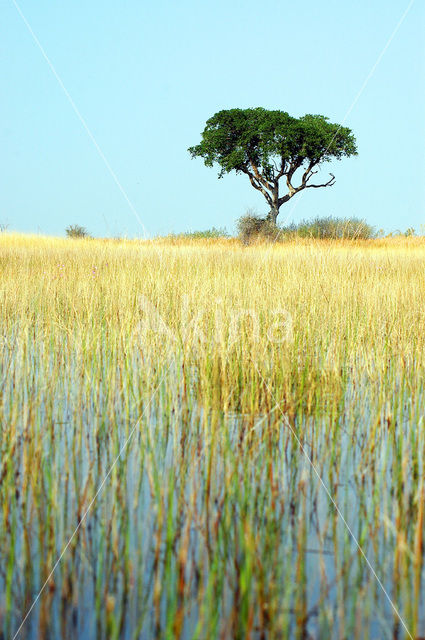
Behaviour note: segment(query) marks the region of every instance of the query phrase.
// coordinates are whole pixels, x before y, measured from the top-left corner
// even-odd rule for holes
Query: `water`
[[[0,629],[4,638],[11,639],[43,585],[47,583],[21,630],[20,638],[152,639],[219,640],[332,639],[406,638],[404,629],[288,426],[293,429],[412,634],[418,638],[424,635],[425,445],[424,412],[425,403],[423,317],[424,270],[423,243],[380,242],[364,245],[288,244],[283,247],[179,246],[94,242],[86,244],[10,236],[1,249],[0,358]],[[146,412],[115,466],[116,459],[142,412]],[[63,556],[52,576],[48,576],[63,549]]]
[[[352,531],[408,627],[417,616],[417,636],[425,635],[424,572],[415,555],[416,525],[425,453],[423,419],[405,396],[393,424],[388,422],[387,409],[382,406],[380,419],[367,388],[350,388],[338,414],[286,418],[278,411],[253,417],[204,409],[167,378],[149,405],[150,389],[142,390],[136,407],[117,391],[114,403],[95,388],[81,400],[76,377],[59,378],[52,403],[50,388],[38,393],[43,381],[35,379],[21,393],[17,421],[13,380],[7,377],[3,398],[3,439],[2,462],[5,503],[0,526],[0,623],[4,637],[12,637],[72,535],[76,534],[20,632],[19,638],[61,640],[68,637],[141,639],[162,638],[325,638],[405,638],[403,628],[348,530]],[[298,444],[294,431],[345,519],[345,525]],[[14,424],[13,442],[8,439],[8,424]],[[145,414],[132,434],[132,429],[144,408]],[[97,498],[91,501],[112,468]],[[118,460],[118,454],[133,433]]]

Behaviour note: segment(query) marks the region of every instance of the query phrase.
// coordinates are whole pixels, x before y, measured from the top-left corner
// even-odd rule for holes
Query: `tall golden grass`
[[[413,638],[424,632],[424,506],[425,494],[424,363],[425,239],[399,238],[358,242],[302,241],[244,247],[234,239],[133,241],[79,240],[0,234],[0,275],[1,427],[0,616],[5,638],[14,633],[76,526],[80,528],[20,633],[25,637],[167,638],[319,638],[405,637],[406,632],[327,497],[293,436],[301,441],[386,588]],[[86,510],[129,435],[129,441],[93,506]]]

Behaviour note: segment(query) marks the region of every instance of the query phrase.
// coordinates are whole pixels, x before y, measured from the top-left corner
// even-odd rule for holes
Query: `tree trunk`
[[[272,224],[276,224],[277,217],[279,213],[279,209],[278,205],[274,204],[273,204],[267,216],[267,219],[268,221],[274,223]]]
[[[274,181],[273,189],[271,195],[271,207],[269,212],[267,216],[267,220],[274,225],[276,225],[277,215],[278,217],[280,205],[279,200],[279,187],[278,180]]]

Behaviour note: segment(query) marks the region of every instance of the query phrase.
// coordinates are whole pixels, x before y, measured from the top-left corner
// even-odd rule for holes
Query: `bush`
[[[364,220],[356,218],[338,218],[330,216],[322,218],[317,217],[311,221],[303,220],[297,224],[292,224],[286,227],[281,227],[281,232],[282,236],[295,235],[299,237],[307,237],[325,239],[369,239],[375,237],[376,234],[373,226],[370,225]]]
[[[198,239],[221,238],[226,238],[230,237],[230,235],[225,228],[217,228],[213,227],[207,230],[201,231],[189,231],[176,234],[172,234],[172,237],[178,238],[189,239]]]
[[[262,239],[270,241],[274,241],[278,238],[279,232],[279,228],[272,222],[266,218],[262,218],[253,213],[247,213],[247,214],[239,218],[237,222],[237,227],[239,236],[244,243],[248,244],[253,241]]]
[[[67,227],[65,231],[68,238],[89,238],[91,237],[89,233],[86,228],[76,224]]]
[[[196,239],[212,238],[229,237],[229,234],[225,228],[218,228],[212,227],[210,230],[186,232],[182,234],[185,237]]]
[[[373,227],[364,220],[356,218],[336,218],[331,216],[322,218],[317,217],[311,221],[305,220],[285,226],[276,225],[266,218],[262,218],[253,212],[249,212],[238,220],[237,224],[239,236],[244,243],[248,244],[254,240],[283,241],[293,237],[327,239],[369,239],[377,236]]]
[[[374,227],[370,225],[364,220],[356,218],[338,218],[330,216],[322,218],[317,217],[312,220],[303,220],[298,223],[293,223],[286,226],[280,227],[280,237],[285,238],[293,236],[305,238],[332,239],[369,239],[377,236]]]

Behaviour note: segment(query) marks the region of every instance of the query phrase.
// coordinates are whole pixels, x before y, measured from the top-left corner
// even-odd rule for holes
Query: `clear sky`
[[[89,0],[16,0],[150,235],[225,226],[233,232],[235,221],[249,206],[264,214],[268,208],[264,198],[251,187],[246,176],[229,175],[218,181],[217,172],[190,158],[186,148],[199,142],[206,119],[222,108],[259,106],[287,111],[296,117],[308,113],[328,115],[333,123],[342,121],[406,8],[409,0],[312,1],[259,0]],[[0,0],[0,223],[9,223],[10,229],[62,235],[67,224],[79,223],[98,236],[143,235],[143,229],[105,165],[11,0]],[[318,215],[358,216],[387,231],[425,224],[425,1],[416,0],[345,122],[357,136],[359,155],[328,166],[336,176],[335,187],[304,192],[282,207],[280,219],[298,220]]]

